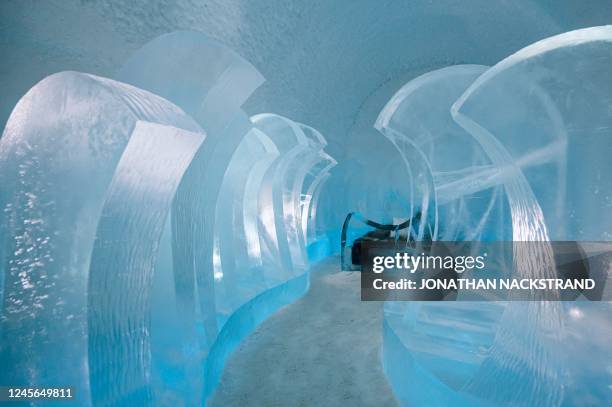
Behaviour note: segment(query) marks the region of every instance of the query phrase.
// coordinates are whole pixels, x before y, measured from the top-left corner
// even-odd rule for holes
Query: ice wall
[[[46,78],[30,90],[15,107],[0,141],[1,208],[0,249],[1,281],[0,360],[3,367],[0,382],[26,386],[74,385],[80,405],[156,405],[172,403],[203,404],[219,379],[227,355],[259,323],[278,308],[296,299],[308,289],[309,243],[308,235],[321,184],[336,162],[323,151],[327,141],[313,128],[272,113],[250,118],[240,106],[264,80],[256,69],[234,52],[199,32],[175,32],[155,39],[134,54],[115,75],[122,82],[75,72],[63,72]]]
[[[150,293],[156,257],[166,218],[180,180],[204,138],[202,133],[188,133],[171,128],[137,122],[107,191],[97,228],[91,256],[87,294],[87,309],[88,361],[92,404],[103,405],[122,403],[147,404],[153,402],[153,391],[150,387],[151,363],[151,352],[149,339],[150,313]]]
[[[382,111],[375,127],[391,140],[417,177],[427,178],[434,192],[417,201],[422,212],[426,206],[440,219],[437,239],[538,241],[559,240],[609,240],[609,234],[610,174],[609,102],[612,92],[609,70],[612,45],[612,28],[605,26],[574,31],[540,41],[490,67],[456,66],[425,74],[402,87]],[[612,355],[600,338],[609,334],[608,324],[596,322],[610,309],[607,303],[533,302],[525,303],[387,303],[385,307],[384,354],[385,370],[396,393],[405,405],[424,403],[431,405],[496,405],[503,402],[518,405],[547,405],[606,404],[607,367]],[[515,245],[514,270],[520,277],[549,277],[554,265],[552,250],[539,248],[537,264],[524,261],[535,256]],[[589,324],[590,336],[579,333]],[[415,391],[414,383],[424,387],[424,392]],[[589,356],[585,349],[597,349]]]
[[[1,364],[14,368],[1,370],[2,382],[45,385],[74,383],[85,392],[89,390],[87,359],[87,298],[92,247],[110,184],[119,186],[115,171],[132,133],[138,129],[137,123],[146,122],[172,127],[167,137],[173,137],[174,131],[201,132],[198,125],[173,104],[155,95],[115,81],[73,72],[65,72],[48,77],[28,92],[16,107],[0,141],[0,172],[2,179],[1,206],[3,210],[0,234],[3,283],[1,334]],[[142,210],[144,215],[159,209],[148,206]]]

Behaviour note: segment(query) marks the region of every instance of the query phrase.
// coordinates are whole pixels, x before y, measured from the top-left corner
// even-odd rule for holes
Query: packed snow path
[[[294,303],[280,310],[266,321],[238,347],[228,360],[219,386],[208,402],[212,407],[249,406],[398,406],[397,402],[386,380],[381,366],[382,320],[382,302],[360,302],[360,276],[358,272],[340,272],[338,257],[332,257],[312,267],[311,273],[311,287],[306,295]]]

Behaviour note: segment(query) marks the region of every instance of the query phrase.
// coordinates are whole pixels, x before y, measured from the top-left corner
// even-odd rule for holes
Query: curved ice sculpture
[[[395,94],[380,113],[375,127],[391,140],[402,156],[405,164],[412,167],[413,184],[420,185],[418,204],[414,211],[426,214],[411,235],[414,240],[423,240],[423,220],[429,219],[430,229],[428,236],[435,240],[486,240],[502,236],[502,222],[495,222],[492,207],[496,209],[498,216],[504,216],[498,179],[493,183],[495,172],[481,147],[451,117],[450,108],[454,102],[477,77],[485,71],[486,67],[474,65],[458,65],[425,74],[409,82]],[[455,392],[468,381],[481,364],[491,346],[503,307],[494,303],[481,303],[387,302],[384,310],[385,368],[398,396],[407,403],[453,401],[458,399]],[[420,394],[407,385],[407,381],[437,388],[438,399]],[[491,174],[484,178],[483,173]]]
[[[301,123],[297,123],[300,129],[309,140],[310,153],[307,160],[302,163],[302,170],[296,178],[293,187],[296,192],[294,196],[294,210],[297,215],[297,225],[292,234],[293,240],[292,246],[297,246],[301,248],[300,255],[304,264],[307,264],[309,257],[308,250],[308,242],[306,234],[310,204],[311,204],[314,191],[318,184],[322,179],[337,163],[333,158],[323,151],[327,143],[326,139],[315,129]],[[299,198],[296,196],[299,190]]]
[[[412,105],[406,103],[409,97],[400,91],[382,113],[376,126],[391,138],[406,137],[423,152],[431,166],[438,199],[448,197],[439,212],[444,216],[444,206],[458,202],[471,193],[487,194],[481,205],[463,214],[473,218],[467,223],[460,217],[458,230],[468,228],[472,230],[494,211],[503,217],[510,215],[512,229],[508,231],[503,220],[476,228],[475,240],[505,240],[511,235],[514,241],[561,239],[568,240],[609,240],[609,217],[602,221],[601,215],[610,205],[610,187],[607,154],[611,146],[605,130],[610,127],[609,102],[612,92],[609,70],[612,57],[612,28],[596,27],[564,34],[541,41],[518,52],[481,74],[463,81],[464,91],[450,109],[456,137],[471,136],[477,145],[468,141],[462,145],[478,152],[477,162],[462,162],[467,154],[453,156],[435,150],[441,145],[434,140],[447,135],[447,129],[436,128],[436,123],[447,123],[450,98],[442,92],[420,94]],[[390,303],[385,305],[384,346],[385,371],[403,403],[483,405],[505,403],[520,405],[547,405],[605,403],[606,374],[612,355],[601,339],[579,334],[590,321],[599,321],[609,307],[606,303],[564,303],[535,301],[527,303],[509,302],[501,309],[490,303],[475,308],[472,303],[434,304],[429,305]],[[521,277],[550,277],[554,263],[552,250],[540,245],[538,255],[523,253],[515,246],[514,271]],[[444,80],[440,70],[415,80],[404,87],[411,93],[431,79]],[[428,392],[408,391],[406,383],[420,383],[428,388]],[[435,172],[439,164],[454,166],[445,174]],[[442,116],[428,124],[429,113],[438,111]],[[585,349],[598,349],[596,359]],[[535,257],[541,259],[537,264],[524,261]],[[484,204],[489,200],[500,203],[493,207]],[[437,341],[444,345],[431,352]],[[508,204],[500,202],[502,190]]]
[[[457,65],[427,73],[409,82],[394,95],[381,112],[375,125],[395,145],[407,164],[416,168],[416,163],[421,163],[423,178],[434,183],[429,186],[430,192],[424,191],[419,195],[430,198],[418,206],[431,205],[432,209],[424,208],[424,213],[431,213],[433,238],[440,240],[480,240],[489,237],[500,238],[500,222],[495,222],[492,212],[493,206],[499,206],[500,171],[492,165],[482,149],[473,138],[454,122],[449,112],[451,105],[475,79],[488,68],[477,65]],[[421,190],[428,182],[421,182]],[[438,225],[444,229],[438,232]]]
[[[511,168],[507,169],[517,181],[505,184],[513,216],[513,240],[609,240],[610,219],[599,215],[609,207],[610,188],[607,152],[611,144],[605,133],[612,119],[608,102],[612,94],[609,71],[612,60],[612,27],[606,26],[573,31],[540,41],[505,59],[475,81],[451,109],[456,121],[473,135],[498,163],[509,163],[515,166],[529,164],[522,174]],[[530,303],[526,306],[512,303],[506,312],[502,324],[505,330],[499,334],[485,367],[465,390],[491,400],[511,400],[518,403],[533,404],[583,403],[585,388],[593,389],[592,394],[601,394],[603,383],[588,379],[585,370],[599,371],[604,376],[611,354],[599,345],[606,357],[598,358],[589,366],[559,357],[559,351],[567,347],[583,349],[598,343],[597,338],[574,340],[578,323],[567,307],[583,315],[593,313],[593,320],[605,304],[571,305],[552,303]],[[515,254],[518,274],[548,276],[551,252],[543,254],[542,264],[520,264],[521,253]],[[524,325],[525,318],[532,320],[524,336],[517,338],[510,330]],[[500,389],[491,386],[493,376],[513,385]],[[530,194],[529,186],[533,191],[532,201],[519,202]],[[517,365],[522,365],[521,374],[509,370]],[[535,198],[540,205],[534,207]]]
[[[242,105],[247,99],[265,80],[255,67],[231,49],[201,32],[193,31],[177,31],[157,37],[143,46],[129,58],[115,76],[119,80],[150,91],[172,101],[206,127],[207,132],[213,132],[227,126],[236,114],[240,113]]]
[[[182,322],[183,363],[186,376],[205,376],[203,360],[217,339],[220,329],[216,297],[226,298],[216,292],[215,274],[220,276],[220,244],[228,254],[233,248],[226,238],[220,243],[215,228],[215,218],[224,176],[239,145],[252,126],[247,115],[241,110],[241,105],[264,80],[260,73],[247,61],[227,47],[199,32],[179,31],[160,36],[146,44],[131,57],[117,73],[119,79],[152,91],[172,101],[191,114],[207,132],[207,140],[187,171],[177,193],[172,212],[172,252],[178,316]],[[201,384],[196,381],[188,392],[197,395]],[[226,270],[231,277],[230,257],[225,257]],[[203,334],[197,329],[203,326]],[[204,381],[215,381],[214,377]]]
[[[268,315],[305,293],[309,285],[306,231],[321,183],[336,162],[322,151],[327,141],[313,128],[276,115],[261,115],[261,121],[277,125],[257,127],[241,109],[242,103],[264,80],[253,66],[229,49],[197,32],[178,32],[158,38],[137,51],[116,76],[140,87],[71,71],[50,76],[30,90],[16,106],[0,142],[1,209],[0,250],[2,316],[0,362],[14,368],[0,372],[1,382],[32,386],[75,385],[81,405],[154,405],[176,403],[203,404],[218,382],[225,360],[232,349]],[[302,199],[302,194],[311,196],[308,205]]]
[[[248,117],[241,109],[241,105],[264,80],[253,66],[229,48],[211,39],[201,32],[178,31],[158,37],[145,45],[133,55],[117,73],[119,79],[152,91],[174,102],[194,117],[207,132],[207,141],[187,172],[186,177],[178,191],[173,211],[173,243],[174,269],[176,274],[177,299],[181,304],[179,313],[184,321],[185,334],[193,349],[199,348],[194,330],[198,323],[196,312],[198,308],[202,318],[208,347],[212,346],[217,336],[219,329],[216,319],[214,280],[214,222],[216,203],[222,180],[231,158],[243,137],[252,128]],[[197,297],[200,304],[194,303]]]
[[[147,136],[162,144],[195,131],[201,139],[203,133],[198,125],[173,104],[148,92],[112,80],[74,72],[62,72],[46,78],[31,89],[15,107],[0,141],[0,174],[2,181],[1,204],[3,211],[0,241],[5,282],[2,310],[2,347],[0,356],[3,366],[13,366],[0,372],[2,383],[18,383],[22,385],[74,385],[86,396],[89,390],[87,301],[88,283],[94,290],[102,289],[90,275],[91,258],[95,255],[94,242],[97,227],[111,227],[97,221],[112,208],[108,191],[112,185],[118,194],[148,164],[131,148],[124,154],[135,133],[138,145],[153,149]],[[160,153],[158,159],[187,157],[197,149],[198,141]],[[133,264],[140,272],[131,286],[146,296],[146,278],[150,265],[145,263]],[[158,206],[146,215],[164,217],[173,193],[171,188],[164,194],[159,194]],[[125,246],[143,249],[142,256],[154,255],[156,242],[153,235],[147,248],[138,244],[138,236],[132,234]],[[147,189],[144,184],[141,192],[124,198],[132,205],[144,204]],[[95,264],[96,273],[112,272],[110,263]],[[132,172],[121,170],[130,162],[135,166]],[[181,165],[177,163],[175,180],[180,178]],[[190,135],[190,141],[199,137]]]
[[[203,398],[209,395],[218,378],[227,353],[259,321],[274,309],[274,300],[265,305],[250,304],[264,293],[299,277],[300,282],[284,290],[278,306],[293,299],[307,288],[307,281],[301,277],[307,270],[306,243],[301,229],[300,196],[304,175],[316,162],[316,157],[326,143],[323,137],[315,130],[279,116],[269,115],[294,130],[303,149],[299,167],[290,161],[295,157],[281,134],[274,129],[263,129],[253,124],[241,109],[241,105],[264,80],[253,66],[228,48],[198,32],[175,32],[155,39],[134,54],[117,74],[119,78],[164,96],[191,114],[207,133],[207,139],[189,167],[177,192],[172,214],[173,265],[177,299],[183,334],[176,341],[183,343],[183,376],[204,376]],[[199,394],[197,381],[185,392]]]
[[[301,211],[299,206],[303,182],[306,174],[315,163],[324,144],[322,139],[318,138],[314,139],[307,137],[301,125],[281,116],[270,114],[261,114],[255,116],[251,119],[257,129],[266,134],[275,144],[281,154],[269,169],[265,177],[260,204],[261,215],[262,255],[271,267],[279,268],[290,275],[297,271],[305,269],[307,262],[302,233]]]
[[[259,213],[259,194],[265,173],[280,154],[271,139],[265,133],[253,128],[245,137],[238,147],[225,173],[216,206],[215,229],[215,267],[214,274],[217,297],[218,311],[224,320],[230,315],[243,303],[245,298],[250,298],[269,288],[262,267],[258,225]]]
[[[219,333],[206,358],[205,384],[204,395],[210,394],[218,379],[227,354],[260,322],[278,308],[294,300],[307,290],[309,282],[306,243],[302,235],[300,205],[305,176],[321,157],[325,139],[315,130],[286,118],[272,114],[261,114],[251,118],[253,127],[239,144],[227,165],[216,201],[213,262],[216,319],[219,327]]]
[[[399,387],[404,380],[419,380],[430,387],[437,386],[436,398],[430,397],[423,399],[424,395],[403,393],[400,397],[411,402],[425,401],[443,404],[453,399],[469,404],[477,403],[475,397],[487,400],[482,391],[471,392],[471,387],[490,359],[489,355],[498,356],[500,339],[509,337],[503,325],[511,319],[506,314],[516,315],[517,307],[510,307],[510,312],[505,312],[502,324],[498,324],[502,310],[494,304],[463,304],[450,306],[446,304],[390,304],[385,308],[385,360],[389,361],[387,369],[392,381]],[[480,180],[490,178],[489,174],[493,175],[492,180],[502,180],[510,197],[510,208],[513,213],[513,219],[517,219],[516,205],[523,205],[537,210],[537,203],[533,200],[529,187],[521,177],[520,169],[511,167],[511,162],[498,158],[504,156],[504,149],[496,149],[492,139],[484,140],[476,139],[484,149],[485,157],[491,161],[493,168],[485,162],[478,166],[459,167],[457,174],[466,176],[468,183],[456,176],[440,178],[454,183],[450,199],[461,199],[462,195],[486,190],[497,185],[488,181],[475,189],[462,187],[474,183],[470,179],[475,171],[480,171]],[[442,87],[435,82],[453,79],[452,75],[434,74],[424,79],[418,77],[416,85],[409,84],[405,88],[437,87],[438,92],[431,93],[430,103],[439,103],[448,109],[452,100],[448,87]],[[515,400],[543,400],[543,394],[534,392],[527,379],[515,384]],[[487,371],[490,380],[509,380],[503,376],[511,367],[504,366],[505,361],[514,360],[514,355],[500,360],[501,369]],[[410,367],[402,375],[400,366],[391,354],[407,352],[410,360],[404,360]],[[542,388],[553,389],[553,401],[557,383],[554,377],[547,377],[537,385]],[[414,131],[410,122],[404,125],[407,137],[396,131],[392,135],[408,138]],[[437,123],[448,121],[449,110],[441,109]],[[488,211],[484,205],[480,211],[472,214],[478,222]],[[529,231],[546,234],[544,225],[535,224]],[[501,169],[511,168],[511,174],[499,177],[494,168]],[[554,315],[537,308],[532,312],[538,317]],[[527,346],[529,356],[533,350],[540,356],[542,347]],[[550,367],[545,358],[538,361],[533,365]],[[468,86],[475,76],[463,81],[464,88]],[[413,377],[420,369],[426,369],[427,374],[419,374],[417,378]],[[503,230],[493,230],[492,237],[503,234]],[[534,335],[535,327],[529,324],[530,338]],[[469,146],[482,157],[482,150],[475,150],[472,142]],[[414,128],[427,128],[420,121]],[[538,219],[537,212],[529,215],[531,219]],[[462,129],[455,126],[455,134],[461,134]],[[453,334],[458,331],[462,333],[458,338]],[[421,97],[419,106],[427,99]],[[419,114],[410,112],[406,117]],[[437,132],[432,134],[436,136],[445,132]],[[403,104],[410,109],[410,103]],[[518,233],[514,229],[515,239]]]
[[[315,228],[313,223],[316,217],[316,211],[318,202],[318,198],[322,186],[330,175],[330,170],[337,164],[336,160],[324,152],[319,152],[319,160],[309,171],[305,180],[300,202],[301,210],[302,233],[304,240],[306,246],[315,242],[317,237]]]
[[[609,208],[612,185],[608,169],[610,140],[607,130],[612,124],[608,100],[612,92],[609,68],[612,57],[610,53],[612,46],[612,25],[572,31],[540,41],[503,60],[475,81],[455,105],[454,111],[459,123],[473,132],[478,131],[475,125],[493,135],[509,153],[513,161],[521,166],[542,208],[551,240],[610,240],[612,227],[610,218],[602,219],[598,214]]]
[[[137,122],[107,191],[92,251],[88,287],[88,313],[87,330],[89,342],[88,355],[92,402],[93,405],[131,404],[145,405],[152,402],[153,395],[150,387],[151,361],[149,327],[151,286],[156,258],[165,223],[176,190],[185,171],[204,138],[202,133],[191,133],[172,127],[142,122]]]
[[[215,270],[216,300],[220,325],[247,299],[305,272],[307,268],[306,240],[300,227],[304,224],[302,209],[302,191],[306,189],[306,175],[312,174],[312,183],[307,186],[314,188],[336,161],[320,150],[326,143],[325,139],[315,130],[277,115],[265,114],[251,118],[256,127],[249,131],[236,150],[225,173],[217,201],[215,223]],[[284,256],[284,262],[278,262],[278,255]],[[268,218],[271,210],[274,217],[272,222]],[[275,246],[270,253],[269,243]],[[286,246],[287,252],[281,252]],[[236,233],[244,230],[244,234]]]

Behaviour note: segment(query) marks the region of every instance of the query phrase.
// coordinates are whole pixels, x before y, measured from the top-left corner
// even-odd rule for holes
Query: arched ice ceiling
[[[329,151],[341,160],[356,133],[369,127],[388,98],[407,80],[426,71],[457,63],[492,64],[509,54],[539,39],[572,29],[612,22],[612,2],[608,0],[420,0],[395,1],[371,0],[337,1],[268,0],[264,1],[227,0],[100,0],[4,0],[0,6],[0,83],[3,95],[0,104],[0,122],[4,123],[16,101],[35,83],[48,74],[62,70],[77,70],[110,76],[137,47],[158,35],[178,29],[200,30],[230,46],[249,60],[263,73],[267,81],[245,105],[250,114],[272,111],[309,124],[321,131],[330,142]]]

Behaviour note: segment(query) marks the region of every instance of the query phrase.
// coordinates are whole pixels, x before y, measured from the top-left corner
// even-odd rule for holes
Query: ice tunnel
[[[3,98],[0,113],[4,128],[0,140],[0,399],[17,405],[150,406],[368,405],[409,406],[606,406],[612,398],[612,282],[612,163],[612,6],[604,0],[588,2],[523,0],[513,1],[320,2],[172,1],[51,1],[43,3],[7,2],[0,7]],[[367,253],[378,244],[424,254],[438,243],[451,243],[475,255],[490,247],[504,247],[486,263],[497,274],[523,281],[559,281],[560,268],[574,279],[584,268],[597,289],[569,294],[558,287],[528,298],[509,289],[501,297],[459,290],[436,300],[384,298],[373,302],[364,293]],[[558,243],[580,254],[580,264],[567,260]]]

